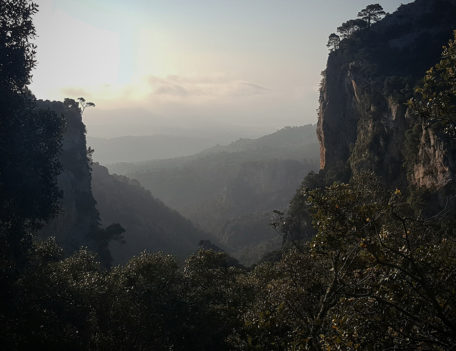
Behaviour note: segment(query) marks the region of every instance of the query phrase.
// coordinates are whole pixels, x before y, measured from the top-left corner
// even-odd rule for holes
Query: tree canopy
[[[369,5],[358,13],[358,18],[346,21],[342,25],[337,28],[337,31],[340,35],[333,33],[329,36],[329,40],[327,45],[330,50],[333,51],[337,50],[339,48],[340,40],[350,38],[354,33],[358,31],[366,28],[370,28],[372,24],[377,22],[381,20],[386,14],[381,5],[377,4]]]
[[[0,232],[3,240],[14,246],[19,245],[25,230],[33,229],[56,213],[59,194],[56,182],[56,178],[60,170],[58,156],[61,146],[63,127],[63,119],[50,111],[37,109],[35,100],[27,88],[31,78],[31,71],[35,64],[35,48],[31,41],[35,35],[35,29],[32,20],[33,15],[37,12],[37,6],[34,2],[26,0],[7,0],[0,2],[0,161],[1,168],[0,177]]]
[[[358,17],[359,17],[366,22],[368,27],[369,27],[374,23],[380,21],[386,14],[386,12],[384,11],[382,6],[378,4],[372,4],[370,5],[369,5],[358,13]]]
[[[415,97],[410,100],[409,104],[413,111],[421,118],[425,125],[431,127],[441,134],[451,138],[456,138],[456,35],[456,31],[454,31],[454,38],[449,41],[448,45],[444,47],[440,62],[426,72],[422,83],[415,89]]]
[[[339,33],[341,38],[345,39],[350,37],[356,32],[362,29],[366,28],[367,24],[364,20],[360,19],[353,19],[355,20],[350,20],[345,22],[340,26],[337,28],[337,32]]]
[[[327,45],[327,47],[331,50],[329,51],[334,51],[338,49],[340,44],[340,38],[337,34],[333,33],[329,36],[329,39]]]
[[[24,93],[26,86],[30,83],[31,75],[31,71],[36,62],[34,57],[35,53],[35,47],[31,42],[35,35],[35,30],[32,19],[33,15],[37,12],[38,8],[37,4],[28,0],[4,0],[0,2],[0,87],[2,94],[1,100],[6,99],[4,93]]]

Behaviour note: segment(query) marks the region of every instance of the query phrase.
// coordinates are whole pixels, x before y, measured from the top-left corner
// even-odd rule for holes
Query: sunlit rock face
[[[65,129],[60,160],[62,167],[62,171],[58,178],[58,185],[62,193],[62,197],[60,201],[60,212],[42,231],[43,236],[55,236],[58,242],[64,249],[67,254],[90,244],[90,237],[98,227],[98,213],[91,189],[91,174],[86,145],[85,126],[82,121],[82,117],[77,103],[71,100],[67,100],[64,102],[39,101],[39,107],[52,110],[65,118]]]
[[[452,32],[456,27],[456,0],[433,1],[419,0],[411,4],[401,6],[397,12],[388,16],[368,29],[355,33],[351,38],[342,41],[339,49],[329,55],[327,67],[323,74],[320,98],[319,117],[317,132],[320,143],[320,167],[335,174],[354,174],[362,170],[373,170],[392,186],[399,186],[409,183],[426,187],[442,187],[451,179],[455,169],[452,165],[451,155],[447,154],[443,145],[434,135],[422,135],[416,165],[404,166],[404,143],[406,131],[410,128],[411,118],[406,103],[413,96],[413,89],[422,78],[427,70],[439,61],[442,48],[452,36]]]
[[[413,166],[411,177],[413,184],[421,188],[434,189],[439,189],[445,186],[453,180],[456,173],[455,155],[451,155],[451,152],[443,140],[439,139],[435,133],[432,130],[423,128],[420,140],[416,162]]]

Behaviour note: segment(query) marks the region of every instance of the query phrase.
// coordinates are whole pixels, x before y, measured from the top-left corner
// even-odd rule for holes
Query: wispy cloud
[[[156,95],[172,97],[187,98],[197,97],[200,98],[235,97],[256,95],[268,93],[271,90],[256,83],[243,80],[238,80],[221,77],[188,77],[172,75],[164,78],[152,76],[148,79],[152,93],[151,95]]]
[[[65,88],[61,89],[61,90],[64,95],[64,96],[73,98],[80,97],[86,97],[90,95],[90,93],[86,90],[81,88],[77,88],[67,87],[69,88]]]
[[[235,99],[243,99],[273,93],[271,89],[265,87],[257,83],[245,80],[229,78],[221,75],[207,76],[190,76],[170,75],[165,77],[155,76],[149,76],[133,83],[125,85],[117,86],[109,84],[87,88],[71,87],[62,88],[60,91],[64,97],[76,97],[83,96],[95,100],[109,102],[113,107],[119,104],[126,105],[129,103],[150,105],[168,103],[196,104],[214,102],[222,102]]]

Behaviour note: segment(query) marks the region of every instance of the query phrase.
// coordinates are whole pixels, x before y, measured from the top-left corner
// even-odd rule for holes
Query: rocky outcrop
[[[62,171],[58,178],[58,185],[62,193],[59,214],[42,229],[42,236],[55,236],[59,244],[64,248],[65,252],[69,254],[83,246],[90,245],[90,237],[98,230],[98,213],[91,189],[91,174],[86,146],[85,127],[78,104],[72,100],[66,98],[65,102],[39,101],[39,107],[43,109],[49,109],[64,117],[65,121],[65,129],[60,160],[62,167]]]
[[[439,189],[444,187],[451,182],[456,174],[456,160],[451,154],[444,141],[440,138],[430,129],[423,128],[422,131],[419,143],[416,161],[413,166],[413,170],[411,177],[413,184],[421,188],[432,189]]]
[[[427,132],[423,132],[419,148],[417,162],[408,173],[404,169],[404,143],[406,130],[410,128],[411,122],[406,103],[413,94],[413,89],[429,68],[438,62],[443,46],[447,43],[456,27],[456,0],[418,0],[411,4],[401,6],[398,10],[370,28],[356,33],[350,38],[342,41],[339,49],[330,54],[322,83],[317,134],[320,141],[321,160],[320,167],[326,171],[335,174],[335,178],[341,178],[340,174],[354,174],[362,170],[373,170],[392,186],[401,186],[409,182],[415,183],[420,186],[442,186],[452,178],[448,155],[438,139]]]
[[[122,263],[144,250],[161,251],[177,255],[182,260],[196,250],[201,239],[208,239],[208,235],[197,229],[186,219],[176,212],[168,208],[155,198],[137,182],[121,176],[109,174],[107,169],[96,163],[92,164],[87,151],[85,127],[78,104],[73,100],[67,99],[63,102],[39,101],[39,108],[52,110],[65,118],[65,129],[60,159],[62,171],[58,178],[58,186],[62,193],[59,214],[41,230],[42,237],[53,236],[64,249],[66,254],[70,254],[82,246],[86,246],[97,254],[100,260],[109,265],[112,258],[115,264]],[[104,243],[102,226],[108,227],[113,223],[119,223],[125,230],[124,241],[118,240]],[[103,248],[104,244],[110,252],[108,261]]]

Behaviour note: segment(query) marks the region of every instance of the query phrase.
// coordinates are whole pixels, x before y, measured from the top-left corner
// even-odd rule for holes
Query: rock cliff
[[[144,250],[157,251],[161,250],[176,255],[183,260],[197,249],[199,240],[214,238],[195,228],[192,223],[157,200],[137,182],[124,177],[110,174],[106,168],[91,161],[87,151],[86,132],[78,103],[71,99],[67,99],[63,102],[39,101],[40,108],[51,110],[63,116],[65,121],[65,128],[60,159],[62,170],[58,178],[58,186],[62,193],[59,214],[41,230],[42,237],[53,236],[64,249],[66,254],[70,254],[82,246],[86,246],[98,254],[98,258],[106,265],[122,263]],[[123,238],[106,237],[113,223],[119,223],[125,231]]]
[[[78,104],[73,100],[67,99],[63,102],[39,101],[39,107],[45,109],[49,109],[64,116],[66,126],[63,138],[62,152],[60,158],[62,171],[58,178],[58,185],[63,194],[60,203],[60,212],[41,232],[46,236],[55,236],[59,244],[64,248],[65,252],[69,254],[83,246],[90,245],[90,236],[95,234],[98,229],[99,214],[96,208],[96,203],[93,197],[91,187],[91,174],[86,146],[85,127]]]
[[[443,45],[447,44],[456,26],[456,0],[418,0],[413,3],[401,6],[397,11],[371,27],[357,32],[349,38],[341,41],[339,49],[330,53],[326,69],[323,73],[317,131],[320,142],[321,168],[333,180],[345,180],[360,170],[374,170],[390,187],[400,187],[410,184],[427,188],[445,186],[455,175],[454,159],[448,155],[443,142],[433,132],[422,130],[413,164],[404,163],[406,132],[413,127],[407,102],[413,95],[413,90],[428,69],[439,61]]]

